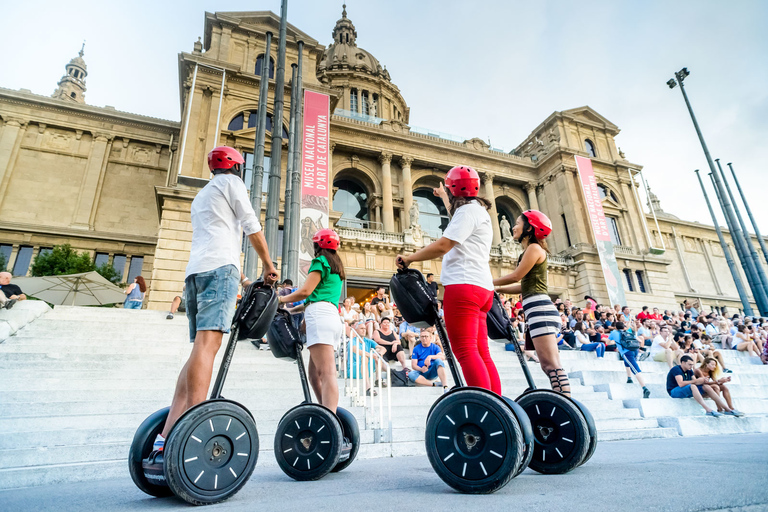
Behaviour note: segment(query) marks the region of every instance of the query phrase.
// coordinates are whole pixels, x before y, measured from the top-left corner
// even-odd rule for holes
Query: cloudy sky
[[[756,0],[708,1],[478,1],[348,0],[346,9],[358,32],[358,45],[373,53],[387,67],[411,109],[411,124],[469,137],[478,136],[508,150],[514,148],[553,111],[589,105],[621,128],[617,141],[630,161],[640,165],[665,210],[687,220],[711,223],[693,170],[708,168],[678,88],[670,91],[664,83],[683,66],[692,72],[685,84],[713,157],[734,164],[763,234],[768,236],[768,161],[765,157],[768,134],[768,2]],[[29,90],[50,96],[67,63],[87,39],[85,57],[89,70],[87,103],[168,119],[179,120],[177,53],[192,50],[192,43],[202,34],[205,11],[271,10],[279,14],[280,0],[251,1],[101,2],[83,0],[72,3],[45,1],[17,2],[3,7],[4,19],[19,21],[5,24],[0,35],[0,87]],[[322,43],[331,43],[331,31],[341,12],[341,1],[289,0],[289,21]]]

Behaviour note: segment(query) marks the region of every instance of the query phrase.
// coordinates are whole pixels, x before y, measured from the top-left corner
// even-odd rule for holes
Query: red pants
[[[464,377],[468,385],[487,389],[501,395],[501,386],[499,374],[489,352],[486,318],[492,304],[493,292],[477,286],[465,284],[445,285],[443,306],[445,322],[452,350],[461,366]]]

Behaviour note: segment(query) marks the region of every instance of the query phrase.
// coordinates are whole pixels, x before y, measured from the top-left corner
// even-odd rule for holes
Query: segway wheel
[[[169,487],[165,485],[164,478],[159,475],[146,475],[143,468],[143,462],[153,450],[154,441],[157,435],[162,432],[170,408],[166,407],[152,414],[140,425],[135,434],[129,451],[129,472],[133,481],[140,490],[152,496],[159,497],[171,496],[172,492]]]
[[[166,481],[176,496],[191,504],[204,505],[221,502],[236,494],[249,479],[257,462],[259,446],[257,428],[247,409],[233,402],[222,400],[210,400],[202,403],[186,412],[178,421],[169,435],[164,449]]]
[[[537,472],[545,474],[561,474],[569,472],[581,464],[588,452],[590,439],[588,427],[585,417],[573,401],[561,394],[550,390],[534,390],[519,397],[517,401],[523,408],[530,419],[533,429],[535,444],[529,467]]]
[[[590,437],[589,447],[586,456],[580,465],[585,464],[593,455],[596,449],[598,437],[595,421],[591,413],[584,404],[572,398],[573,402],[577,405],[584,416],[587,423]]]
[[[299,481],[317,480],[325,476],[337,466],[341,455],[343,434],[341,421],[329,410],[317,404],[303,404],[288,411],[278,425],[274,443],[275,456],[280,467],[290,477]]]
[[[512,410],[496,395],[485,390],[461,388],[451,392],[435,405],[427,419],[426,432],[426,451],[433,469],[446,484],[463,493],[482,494],[492,493],[503,487],[516,475],[523,460],[525,450],[523,433],[520,424]]]
[[[512,409],[521,425],[521,429],[523,433],[525,449],[522,462],[515,475],[515,477],[524,471],[528,466],[532,458],[535,444],[535,440],[531,423],[524,409],[515,401],[507,397],[502,397],[505,401]]]
[[[355,459],[360,447],[360,436],[359,427],[356,419],[352,413],[338,406],[336,414],[341,423],[343,436],[349,444],[349,450],[345,454],[346,448],[343,447],[339,462],[333,467],[332,472],[337,472],[341,471],[350,465]]]

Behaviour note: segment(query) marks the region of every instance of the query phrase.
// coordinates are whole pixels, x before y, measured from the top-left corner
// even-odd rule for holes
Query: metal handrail
[[[354,405],[364,407],[366,427],[380,431],[374,437],[374,442],[392,442],[391,389],[391,367],[376,351],[368,352],[362,350],[358,357],[358,363],[359,369],[353,368],[351,364],[354,360],[352,348],[352,343],[355,338],[359,339],[361,346],[365,346],[364,342],[358,334],[352,329],[349,336],[345,336],[343,348],[340,352],[340,361],[341,375],[344,379],[344,390],[346,395],[352,397]],[[387,408],[386,419],[384,415],[384,391],[382,383],[382,371],[386,371],[387,385],[386,389],[387,397]],[[370,389],[378,388],[378,400],[372,394],[369,402],[366,393],[367,383],[370,383]],[[382,435],[386,428],[386,436]],[[373,385],[378,381],[378,386]]]

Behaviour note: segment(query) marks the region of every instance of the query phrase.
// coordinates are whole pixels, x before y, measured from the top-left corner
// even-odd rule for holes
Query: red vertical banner
[[[614,249],[609,230],[591,161],[589,158],[575,156],[577,168],[588,214],[594,236],[611,305],[626,305],[626,300]]]
[[[316,231],[329,226],[330,193],[331,187],[329,170],[329,129],[330,107],[328,95],[305,90],[304,96],[301,181],[301,194],[299,256],[299,284],[303,282],[307,275],[309,266],[314,254],[312,238]]]

